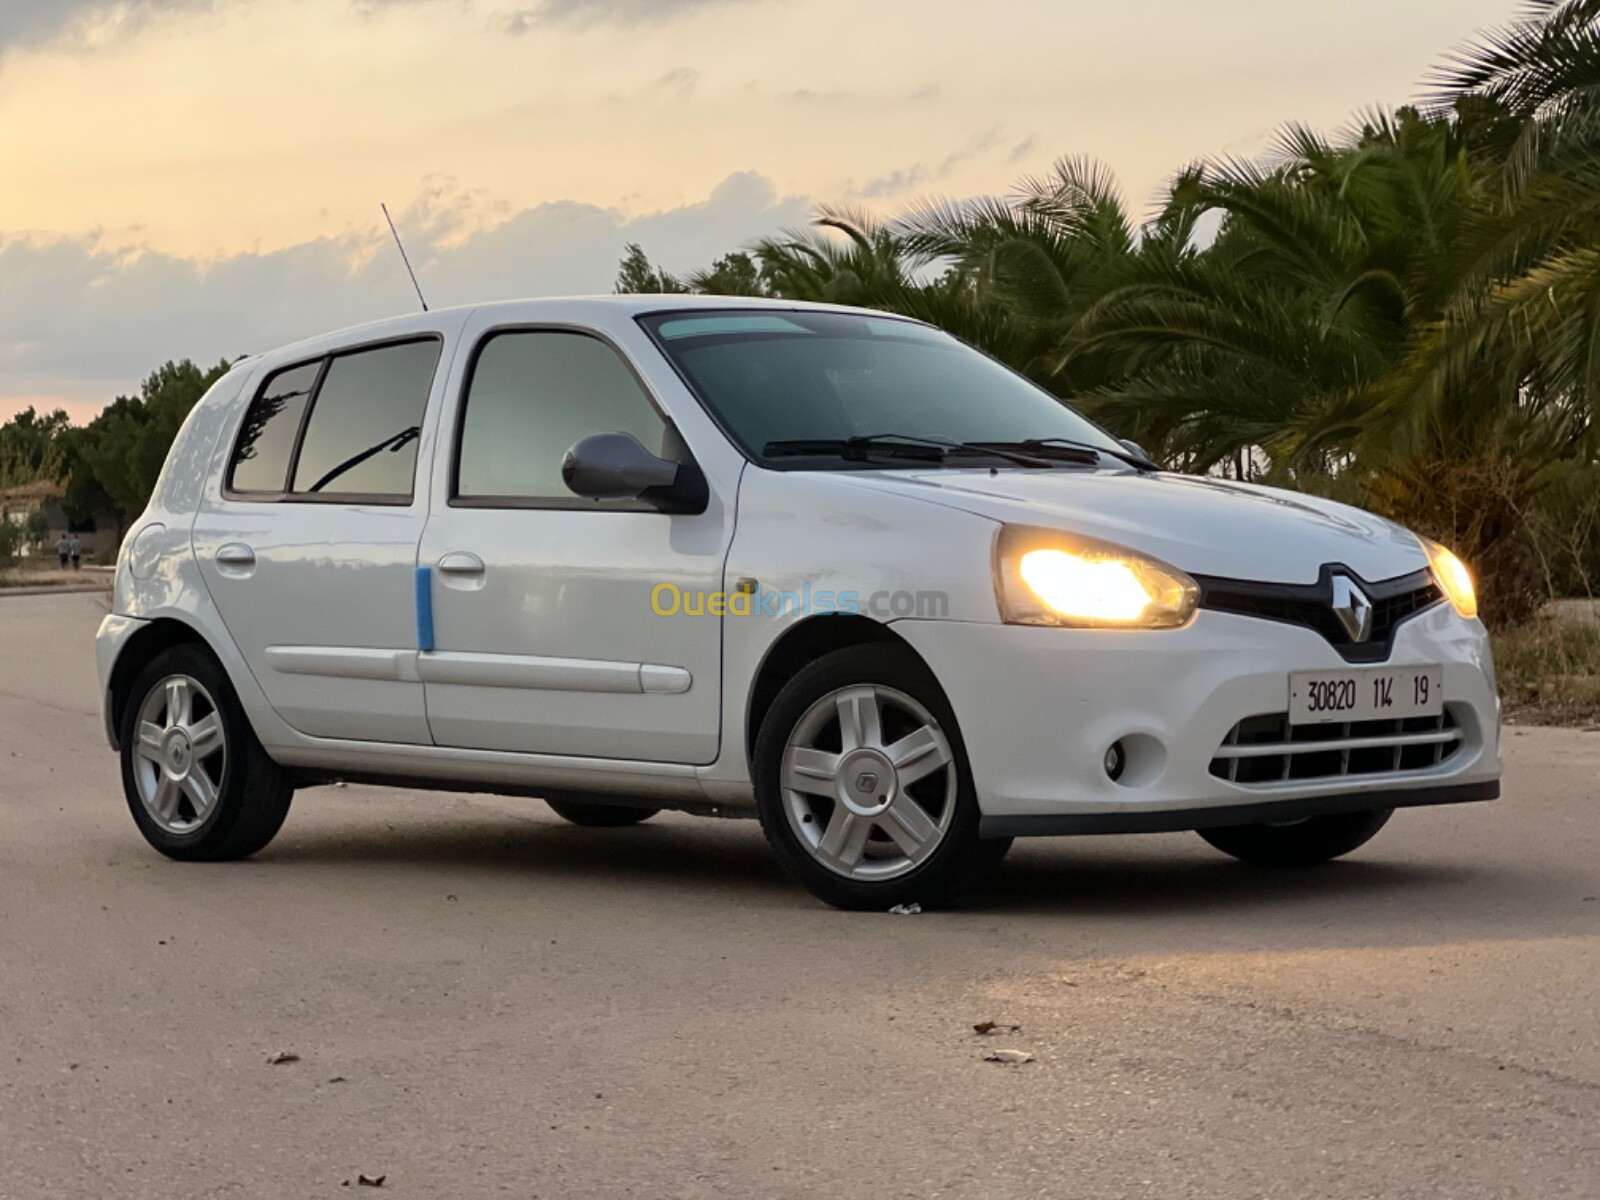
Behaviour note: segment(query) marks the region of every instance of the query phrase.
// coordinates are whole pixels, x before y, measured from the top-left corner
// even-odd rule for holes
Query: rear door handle
[[[438,562],[437,569],[442,573],[455,576],[469,576],[480,575],[485,572],[485,565],[479,557],[469,552],[458,552],[446,553]]]
[[[222,546],[216,551],[215,558],[218,563],[229,566],[242,567],[254,566],[256,559],[255,553],[250,546],[239,543],[230,543]]]

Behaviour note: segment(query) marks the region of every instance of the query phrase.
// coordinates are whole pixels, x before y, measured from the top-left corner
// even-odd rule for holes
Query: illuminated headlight
[[[1429,557],[1435,579],[1458,613],[1465,618],[1477,617],[1478,609],[1474,583],[1470,570],[1455,554],[1440,544],[1419,536],[1418,540]]]
[[[1187,623],[1198,604],[1198,586],[1182,572],[1155,559],[1116,545],[1055,530],[1010,525],[1003,527],[996,545],[996,589],[1002,616],[1007,623],[1062,626],[1140,629],[1174,628]]]

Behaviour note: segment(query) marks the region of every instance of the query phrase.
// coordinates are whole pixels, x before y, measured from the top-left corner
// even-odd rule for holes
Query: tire
[[[218,861],[245,858],[264,848],[281,829],[294,794],[286,772],[270,759],[258,741],[225,671],[207,649],[193,644],[172,647],[158,654],[136,677],[122,719],[120,736],[123,789],[135,822],[150,845],[168,857],[183,861]],[[215,736],[218,748],[206,752]]]
[[[1200,836],[1215,848],[1251,865],[1272,868],[1292,868],[1313,866],[1348,854],[1366,843],[1386,824],[1394,809],[1381,809],[1316,817],[1284,825],[1259,824],[1200,830]]]
[[[786,873],[826,903],[842,909],[880,912],[902,904],[943,905],[978,884],[999,865],[1011,839],[979,839],[979,810],[968,759],[952,709],[932,673],[908,649],[892,645],[874,645],[833,651],[801,669],[776,696],[756,736],[755,789],[761,823],[769,844]],[[886,752],[898,746],[898,763]]]
[[[658,808],[618,804],[598,803],[585,800],[551,799],[547,797],[545,801],[552,811],[570,823],[583,827],[610,828],[631,826],[647,820],[662,811]]]

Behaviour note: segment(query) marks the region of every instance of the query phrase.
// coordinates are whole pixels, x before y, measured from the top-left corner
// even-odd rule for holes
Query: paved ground
[[[780,878],[753,824],[665,817],[627,832],[565,827],[537,803],[348,789],[304,793],[277,843],[251,863],[200,867],[167,863],[136,838],[99,733],[89,642],[102,597],[0,598],[0,1197],[352,1196],[358,1173],[388,1176],[381,1194],[418,1197],[1382,1197],[1597,1197],[1600,1181],[1600,734],[1529,729],[1509,737],[1508,797],[1497,804],[1401,814],[1374,844],[1347,862],[1302,875],[1257,874],[1185,835],[1019,845],[998,890],[967,912],[906,917],[828,912]],[[981,1061],[993,1045],[1031,1050],[1038,1061],[1014,1068]],[[1020,1032],[980,1040],[970,1029],[982,1019],[1021,1024]]]

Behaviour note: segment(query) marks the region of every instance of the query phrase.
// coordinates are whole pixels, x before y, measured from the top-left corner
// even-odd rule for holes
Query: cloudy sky
[[[636,240],[668,267],[686,270],[763,233],[802,222],[814,202],[846,199],[889,213],[917,196],[993,193],[1064,154],[1092,154],[1111,164],[1139,212],[1178,165],[1201,156],[1257,153],[1284,119],[1338,127],[1364,106],[1413,99],[1420,76],[1449,47],[1511,15],[1514,0],[808,0],[0,0],[0,419],[30,402],[85,418],[169,356],[213,360],[409,309],[413,301],[377,205],[389,201],[434,305],[516,296],[609,291],[623,244]]]

